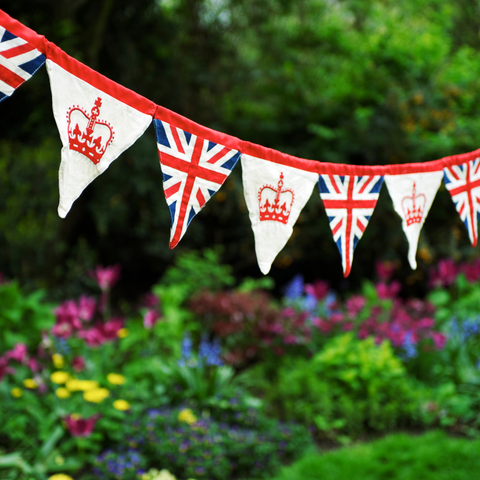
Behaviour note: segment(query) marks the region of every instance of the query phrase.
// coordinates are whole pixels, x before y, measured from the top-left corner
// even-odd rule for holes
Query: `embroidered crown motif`
[[[77,105],[70,108],[67,114],[69,142],[69,148],[82,154],[91,160],[95,165],[99,163],[107,148],[113,142],[114,132],[109,123],[98,119],[100,112],[100,108],[102,105],[102,99],[98,96],[91,111],[90,115],[82,108]]]
[[[421,223],[423,216],[425,206],[426,202],[426,198],[424,194],[416,194],[416,185],[414,181],[413,186],[412,195],[404,197],[402,201],[402,206],[407,226],[409,226],[415,223]]]
[[[276,221],[285,224],[287,224],[295,196],[293,190],[289,188],[283,188],[283,181],[284,177],[282,172],[280,175],[280,179],[276,188],[270,185],[265,185],[261,187],[258,193],[260,216],[260,221]]]

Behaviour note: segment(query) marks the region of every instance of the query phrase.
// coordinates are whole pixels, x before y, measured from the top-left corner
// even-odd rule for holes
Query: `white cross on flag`
[[[107,169],[111,163],[135,142],[140,137],[151,122],[155,107],[153,103],[109,80],[58,50],[52,51],[46,63],[51,85],[54,115],[63,145],[59,173],[59,182],[60,200],[58,208],[59,217],[65,218],[73,203],[93,180]],[[50,59],[53,54],[56,61]],[[148,113],[151,108],[152,115]]]
[[[416,254],[420,233],[440,185],[443,177],[443,172],[441,171],[395,175],[385,175],[385,181],[390,195],[392,199],[395,210],[402,219],[402,227],[408,240],[409,246],[408,259],[412,269],[417,269]]]
[[[242,161],[243,182],[245,198],[255,238],[255,247],[258,265],[263,275],[268,273],[275,258],[285,245],[293,232],[293,227],[310,196],[318,179],[318,174],[289,166],[282,165],[242,153]]]
[[[334,240],[341,255],[344,277],[348,276],[351,270],[354,250],[365,230],[376,205],[384,178],[378,175],[352,176],[343,176],[322,174],[319,178],[318,185],[320,193],[330,224]]]
[[[179,242],[185,233],[191,221],[223,184],[235,166],[240,156],[240,152],[194,135],[155,118],[154,123],[161,167],[163,175],[163,183],[164,191],[171,218],[170,248],[173,249]]]
[[[459,165],[444,168],[444,180],[446,187],[450,193],[460,217],[467,229],[472,246],[476,246],[478,239],[478,219],[480,216],[480,158]]]
[[[27,80],[45,63],[46,57],[37,49],[32,46],[24,39],[16,36],[0,25],[0,102],[13,94],[12,93]]]

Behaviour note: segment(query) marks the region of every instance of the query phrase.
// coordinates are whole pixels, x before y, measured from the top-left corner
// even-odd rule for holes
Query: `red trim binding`
[[[75,59],[71,57],[53,43],[47,41],[46,57],[73,75],[83,80],[98,89],[137,110],[145,114],[153,116],[157,107],[153,102],[129,89],[111,80]]]
[[[47,41],[43,35],[40,35],[11,17],[6,13],[0,9],[0,25],[13,34],[27,41],[31,45],[39,50],[43,54],[45,54]]]

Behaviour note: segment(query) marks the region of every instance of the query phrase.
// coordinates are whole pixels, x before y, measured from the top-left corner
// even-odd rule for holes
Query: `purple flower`
[[[299,298],[303,295],[304,289],[304,279],[302,274],[297,274],[292,280],[285,288],[285,297],[289,300],[295,300]]]

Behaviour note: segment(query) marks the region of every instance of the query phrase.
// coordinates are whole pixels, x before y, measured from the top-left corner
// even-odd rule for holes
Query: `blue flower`
[[[285,288],[284,293],[285,291],[285,297],[289,300],[295,300],[299,298],[303,295],[304,289],[304,278],[302,274],[297,274]]]
[[[404,354],[403,356],[405,360],[408,360],[417,356],[417,350],[416,345],[413,341],[413,337],[411,332],[407,332],[405,335],[403,345],[404,350]]]

